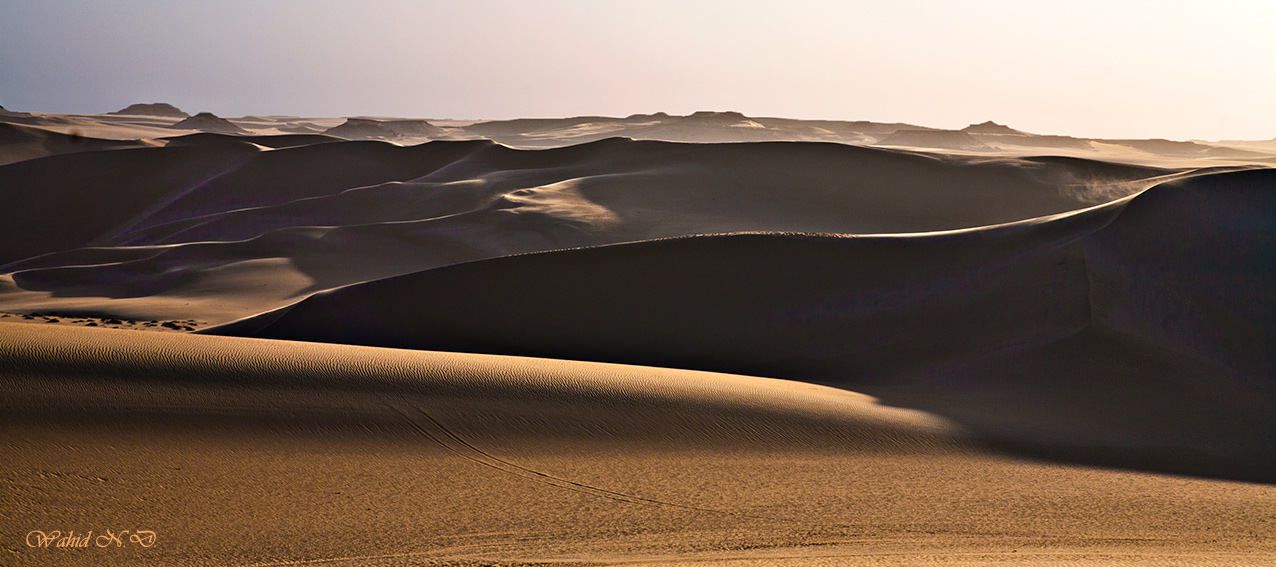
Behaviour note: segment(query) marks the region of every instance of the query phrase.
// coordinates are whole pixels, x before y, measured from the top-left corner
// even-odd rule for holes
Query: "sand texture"
[[[1276,560],[1272,486],[1040,463],[1002,456],[977,444],[950,421],[919,411],[889,407],[859,393],[792,382],[648,367],[244,339],[12,324],[1,326],[5,378],[3,530],[7,565],[270,565],[320,559],[339,565],[521,564],[546,561],[592,564],[849,565],[1025,564],[1030,565],[1260,565]],[[34,529],[154,531],[159,542],[150,548],[30,549],[12,537]]]
[[[108,115],[0,114],[0,545],[2,565],[1276,565],[1276,147],[1268,143],[1089,139],[1034,134],[990,122],[950,131],[910,125],[749,117],[730,112],[483,121],[393,118],[221,117],[144,103]],[[148,537],[80,548],[28,545],[36,531],[75,536],[146,532]]]

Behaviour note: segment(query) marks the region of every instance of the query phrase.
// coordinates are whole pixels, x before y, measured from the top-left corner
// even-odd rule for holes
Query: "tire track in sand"
[[[449,429],[423,409],[412,404],[398,403],[389,406],[399,412],[421,434],[447,449],[466,459],[499,471],[540,483],[583,494],[632,504],[669,507],[690,511],[763,520],[779,520],[783,519],[748,514],[741,512],[696,506],[644,497],[597,487],[552,475],[516,464],[493,455],[473,445]]]

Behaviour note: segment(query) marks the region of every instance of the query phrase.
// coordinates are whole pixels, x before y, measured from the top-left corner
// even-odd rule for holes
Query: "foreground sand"
[[[0,420],[0,525],[5,565],[281,565],[307,561],[325,565],[622,564],[653,565],[1262,565],[1276,563],[1276,492],[1274,486],[1049,464],[1009,458],[982,449],[954,425],[927,413],[883,406],[864,395],[806,384],[719,374],[589,363],[115,330],[0,324],[0,377],[5,391]],[[157,535],[154,546],[85,549],[29,548],[21,537],[34,530],[151,530]]]

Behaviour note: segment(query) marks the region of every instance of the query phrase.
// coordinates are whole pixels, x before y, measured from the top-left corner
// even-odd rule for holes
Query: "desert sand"
[[[146,103],[101,116],[0,112],[0,440],[0,563],[20,565],[1266,565],[1276,563],[1276,263],[1276,144],[1260,141],[1095,140],[1036,134],[989,122],[951,131],[911,125],[747,117],[733,112],[485,121],[357,117],[221,117]],[[34,532],[84,539],[85,547],[44,546]]]

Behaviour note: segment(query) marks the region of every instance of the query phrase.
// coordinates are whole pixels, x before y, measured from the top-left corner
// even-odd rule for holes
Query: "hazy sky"
[[[288,114],[315,116],[380,115],[437,118],[502,118],[734,110],[757,116],[885,121],[954,128],[991,119],[1027,131],[1099,137],[1232,138],[1276,138],[1276,1],[903,1],[899,0],[750,2],[745,0],[353,1],[0,0],[0,104],[11,110],[94,113],[116,110],[134,102],[170,102],[189,112],[210,111],[225,116]]]

